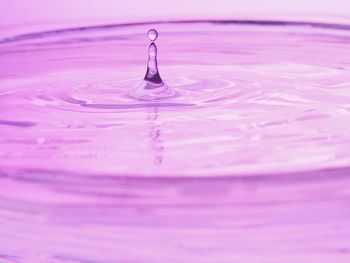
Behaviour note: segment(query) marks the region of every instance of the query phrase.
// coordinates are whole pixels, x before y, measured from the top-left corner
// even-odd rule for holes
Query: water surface
[[[0,254],[1,262],[128,262],[138,262],[299,263],[347,262],[350,258],[349,164],[350,160],[350,33],[348,25],[275,21],[185,21],[176,22],[121,24],[31,33],[0,40]],[[148,39],[145,34],[153,26],[161,34],[157,40],[159,68],[165,83],[176,91],[176,96],[160,100],[145,101],[133,99],[129,95],[141,82],[146,68]]]

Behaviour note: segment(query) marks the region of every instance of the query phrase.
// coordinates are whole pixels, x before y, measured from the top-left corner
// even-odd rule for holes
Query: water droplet
[[[155,41],[158,37],[158,32],[154,29],[150,29],[147,34],[148,38],[152,41]]]
[[[130,95],[132,97],[136,99],[143,100],[151,100],[171,97],[175,95],[175,91],[164,83],[159,73],[158,67],[157,56],[157,47],[154,41],[158,38],[158,32],[154,29],[150,29],[147,33],[148,38],[152,41],[149,46],[148,51],[148,60],[146,74],[143,81],[141,83]]]

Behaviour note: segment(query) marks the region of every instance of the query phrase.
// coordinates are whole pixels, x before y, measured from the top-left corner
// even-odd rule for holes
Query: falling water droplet
[[[146,74],[143,81],[141,83],[130,95],[132,97],[136,99],[143,100],[152,100],[166,98],[171,97],[175,95],[175,91],[164,83],[159,73],[157,59],[157,47],[154,41],[158,38],[158,32],[154,29],[150,29],[147,33],[148,38],[151,42],[148,49],[148,61]]]
[[[154,41],[158,38],[158,32],[154,29],[150,29],[147,34],[149,39],[153,42]]]

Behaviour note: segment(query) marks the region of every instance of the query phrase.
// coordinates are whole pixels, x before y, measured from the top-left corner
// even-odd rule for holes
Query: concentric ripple
[[[221,23],[192,23],[185,27],[181,24],[157,24],[161,36],[159,40],[159,54],[160,70],[166,81],[176,91],[177,97],[149,102],[132,99],[128,95],[142,80],[147,58],[147,40],[144,35],[146,25],[137,25],[111,29],[104,28],[30,37],[17,41],[6,40],[2,45],[3,69],[1,81],[1,122],[3,129],[1,157],[8,168],[60,169],[73,172],[86,172],[129,175],[205,176],[268,173],[278,173],[283,171],[321,169],[348,165],[349,161],[350,126],[343,125],[350,122],[349,71],[348,32],[343,30],[311,29],[303,25],[274,26]],[[149,134],[155,126],[160,137],[150,139]],[[37,124],[20,130],[17,123]],[[79,140],[83,142],[78,145],[63,142]],[[43,156],[53,160],[45,164],[41,161]],[[161,152],[156,151],[154,144],[160,144]]]
[[[0,262],[66,262],[191,263],[195,262],[246,263],[309,263],[348,262],[350,249],[348,192],[350,155],[350,31],[347,25],[296,22],[250,21],[187,21],[100,26],[29,34],[0,40]],[[133,99],[129,95],[141,82],[145,72],[148,40],[144,34],[150,28],[156,28],[160,35],[157,40],[159,69],[165,82],[175,90],[176,97],[147,101]]]

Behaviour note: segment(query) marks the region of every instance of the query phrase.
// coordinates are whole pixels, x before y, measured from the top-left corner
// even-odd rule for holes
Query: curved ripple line
[[[200,23],[223,24],[250,25],[269,26],[291,26],[310,27],[326,29],[345,30],[347,31],[350,30],[350,25],[346,24],[325,23],[317,22],[307,22],[289,21],[267,20],[210,20],[204,19],[202,20],[190,20],[158,21],[151,21],[141,22],[125,23],[109,24],[94,26],[85,26],[73,28],[69,28],[54,30],[23,34],[11,37],[7,37],[0,40],[0,44],[4,44],[26,40],[60,35],[62,34],[82,32],[90,32],[109,29],[113,30],[117,28],[124,27],[167,24],[196,24]]]

